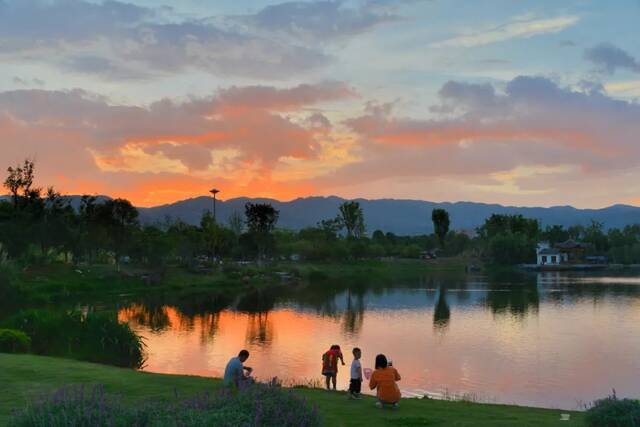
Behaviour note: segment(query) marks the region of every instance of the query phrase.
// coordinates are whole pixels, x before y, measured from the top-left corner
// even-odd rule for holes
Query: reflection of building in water
[[[346,307],[343,318],[343,331],[349,334],[358,335],[362,328],[364,320],[364,314],[365,308],[363,296],[362,294],[355,295],[355,303],[351,290],[348,290]]]
[[[269,319],[269,312],[262,312],[258,313],[252,313],[248,314],[248,320],[246,334],[246,340],[247,344],[255,344],[262,347],[266,347],[270,346],[273,340],[273,327],[272,323]]]
[[[433,322],[433,326],[436,330],[441,332],[445,332],[449,324],[450,318],[450,308],[447,302],[446,297],[447,289],[445,285],[440,285],[438,291],[438,298],[434,308]]]
[[[557,285],[561,283],[563,278],[561,271],[544,271],[536,273],[536,283],[539,288],[543,288],[550,285]]]

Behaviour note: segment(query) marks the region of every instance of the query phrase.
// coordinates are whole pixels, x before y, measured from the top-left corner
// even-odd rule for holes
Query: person
[[[336,390],[337,375],[338,369],[338,360],[340,360],[343,366],[345,365],[342,353],[339,345],[332,345],[328,351],[323,354],[322,359],[322,373],[325,377],[327,390],[330,390],[330,383],[332,382],[333,386],[333,390]]]
[[[360,360],[361,356],[361,352],[360,348],[355,347],[352,351],[354,358],[352,362],[350,372],[350,376],[349,397],[353,399],[360,399],[361,388],[362,380],[362,369]]]
[[[224,374],[224,386],[231,386],[239,387],[253,382],[250,376],[253,370],[252,367],[244,366],[244,362],[249,358],[249,352],[243,349],[239,352],[238,356],[230,359],[226,366]],[[244,375],[246,371],[248,375]]]
[[[396,382],[400,380],[401,378],[398,372],[394,367],[388,366],[388,362],[386,356],[382,354],[376,355],[375,364],[375,371],[372,373],[369,384],[371,390],[377,389],[377,399],[376,406],[381,408],[386,404],[394,405],[392,406],[397,409],[401,396],[401,394]]]

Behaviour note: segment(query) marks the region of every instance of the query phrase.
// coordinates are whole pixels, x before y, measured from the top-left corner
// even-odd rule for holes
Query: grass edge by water
[[[71,360],[31,355],[13,355],[0,353],[0,425],[6,425],[12,410],[23,406],[40,393],[47,392],[68,384],[103,384],[108,392],[121,394],[125,401],[131,403],[151,398],[173,398],[176,391],[181,396],[187,397],[207,389],[212,390],[221,386],[220,380],[206,377],[149,373]],[[366,396],[362,401],[349,401],[344,394],[312,389],[295,389],[298,394],[317,406],[327,426],[416,426],[423,425],[471,427],[510,426],[582,426],[583,414],[571,411],[571,422],[560,422],[560,413],[568,413],[563,410],[531,408],[514,406],[418,399],[404,399],[399,410],[378,410],[373,407],[374,399]]]

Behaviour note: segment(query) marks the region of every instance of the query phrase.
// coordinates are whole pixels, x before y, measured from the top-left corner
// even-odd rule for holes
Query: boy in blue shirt
[[[247,366],[244,366],[244,362],[249,358],[249,352],[246,350],[242,350],[237,357],[231,358],[226,366],[224,374],[224,386],[230,386],[241,387],[241,386],[252,382],[250,377],[245,375],[245,371],[250,375],[253,369]]]

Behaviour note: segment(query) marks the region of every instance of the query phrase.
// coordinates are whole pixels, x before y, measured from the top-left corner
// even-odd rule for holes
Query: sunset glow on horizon
[[[309,196],[329,196],[487,202],[524,206],[572,205],[583,208],[622,203],[640,205],[640,52],[637,44],[640,2],[625,0],[606,5],[596,0],[557,2],[551,0],[533,1],[406,0],[266,1],[189,0],[169,3],[159,0],[0,0],[0,166],[5,169],[28,158],[36,161],[38,185],[54,187],[65,194],[97,194],[126,198],[142,208],[207,195],[212,184],[221,190],[220,199],[248,196],[287,200]]]

